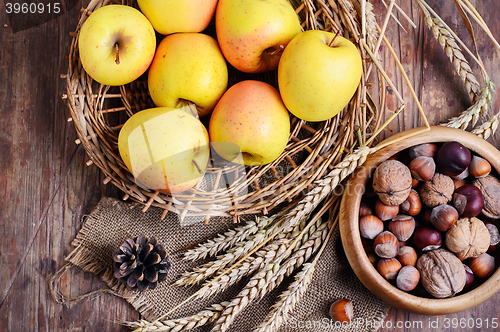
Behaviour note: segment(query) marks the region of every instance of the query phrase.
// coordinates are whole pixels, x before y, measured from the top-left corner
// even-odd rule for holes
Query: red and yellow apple
[[[137,0],[138,4],[141,10],[150,21],[157,32],[164,35],[180,32],[200,32],[206,29],[214,15],[217,4],[217,0]]]
[[[87,19],[82,26],[78,38],[79,56],[84,69],[94,80],[102,84],[116,86],[129,83],[137,79],[148,69],[154,56],[156,45],[156,38],[154,29],[148,19],[138,10],[132,7],[124,5],[107,5],[95,10]]]
[[[148,77],[148,86],[151,97],[156,106],[175,107],[181,107],[191,103],[195,104],[200,117],[207,115],[211,112],[227,88],[228,78],[227,64],[215,39],[207,35],[199,33],[177,33],[166,36],[160,43],[150,67]]]
[[[308,30],[296,36],[288,45],[281,58],[278,69],[278,82],[281,95],[284,103],[290,112],[300,119],[308,121],[324,121],[338,114],[349,102],[353,96],[360,82],[362,71],[362,61],[359,51],[352,42],[340,36],[335,37],[334,33],[317,30]]]
[[[209,159],[210,150],[207,130],[201,122],[187,110],[183,108],[177,109],[166,107],[158,107],[137,112],[125,122],[119,133],[118,142],[119,153],[123,161],[139,185],[168,194],[186,191],[196,185],[203,175]]]
[[[217,38],[224,56],[232,66],[241,71],[248,73],[268,72],[277,68],[281,54],[291,39],[301,32],[300,22],[291,4],[286,0],[270,0],[266,1],[244,0],[219,0],[216,11],[215,18]]]
[[[290,131],[290,121],[289,114],[283,103],[277,90],[269,84],[259,81],[247,80],[237,83],[229,88],[219,101],[210,118],[209,127],[210,142],[214,151],[227,161],[251,166],[268,164],[280,156],[287,144]]]

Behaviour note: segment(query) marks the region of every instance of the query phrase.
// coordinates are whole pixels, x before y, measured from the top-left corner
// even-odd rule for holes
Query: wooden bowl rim
[[[457,141],[489,161],[495,170],[500,174],[500,151],[486,141],[471,133],[459,129],[437,126],[418,135],[413,134],[423,129],[417,128],[404,131],[390,137],[379,145],[384,145],[391,143],[370,155],[362,166],[355,171],[348,182],[341,202],[339,226],[343,247],[350,265],[361,282],[375,295],[390,305],[406,311],[420,314],[433,315],[450,314],[469,309],[483,302],[500,290],[500,267],[491,276],[479,286],[468,292],[454,297],[443,299],[435,299],[418,297],[400,290],[391,284],[381,276],[369,260],[363,248],[359,234],[358,217],[362,193],[356,190],[366,185],[370,174],[370,170],[374,168],[384,160],[396,153],[414,145],[431,142]],[[406,135],[411,135],[408,139],[399,140]]]

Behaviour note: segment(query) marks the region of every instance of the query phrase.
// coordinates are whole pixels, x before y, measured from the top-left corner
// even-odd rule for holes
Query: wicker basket
[[[372,127],[380,122],[380,118],[369,112],[363,103],[366,98],[364,78],[350,104],[337,116],[330,120],[317,123],[308,123],[293,117],[288,145],[280,157],[270,164],[256,167],[232,166],[222,165],[216,159],[209,163],[205,175],[195,188],[183,193],[172,196],[140,187],[119,156],[117,142],[119,130],[125,121],[136,112],[154,106],[148,94],[146,75],[128,85],[117,87],[103,86],[92,80],[82,67],[78,54],[78,34],[83,23],[93,10],[113,2],[109,0],[92,0],[86,9],[82,9],[82,15],[74,33],[69,56],[69,68],[67,76],[67,100],[78,137],[77,143],[83,145],[90,159],[87,164],[94,164],[101,169],[105,176],[104,184],[111,183],[124,193],[123,200],[130,199],[144,204],[143,211],[153,206],[164,209],[163,219],[169,211],[179,214],[182,219],[189,217],[204,218],[206,222],[213,216],[233,216],[236,221],[242,216],[258,213],[268,214],[279,205],[298,199],[315,185],[315,180],[319,179],[334,165],[340,161],[344,150],[348,151],[356,145],[354,130],[361,127],[365,133],[376,129],[366,125],[368,117],[372,119]],[[305,29],[343,30],[344,15],[338,15],[339,7],[334,10],[322,1],[318,1],[320,10],[315,10],[313,0],[295,4],[291,1]],[[243,79],[259,79],[277,87],[276,72],[257,75],[244,74],[230,68],[229,86]],[[119,3],[135,6],[135,0],[127,0]],[[215,32],[213,27],[208,27],[207,33]],[[348,32],[343,31],[343,36],[352,37]]]

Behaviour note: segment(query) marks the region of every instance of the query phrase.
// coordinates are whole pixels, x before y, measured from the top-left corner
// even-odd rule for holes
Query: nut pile
[[[370,260],[382,276],[401,290],[423,297],[446,298],[465,292],[479,285],[490,276],[498,266],[500,251],[496,250],[500,240],[498,221],[500,217],[500,182],[494,174],[490,163],[458,142],[453,141],[444,143],[427,143],[414,146],[401,152],[380,164],[373,173],[372,182],[363,196],[359,214],[359,229],[363,245]]]

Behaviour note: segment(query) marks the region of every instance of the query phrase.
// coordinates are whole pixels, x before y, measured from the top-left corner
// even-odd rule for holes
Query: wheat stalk
[[[275,217],[263,218],[257,217],[255,221],[248,221],[245,226],[238,227],[233,230],[227,230],[224,234],[220,234],[212,240],[211,238],[194,249],[188,250],[184,255],[184,259],[187,260],[194,261],[207,258],[209,256],[214,256],[218,253],[224,251],[233,246],[237,243],[245,240],[250,236],[269,225],[273,221]]]
[[[479,97],[475,103],[457,117],[454,117],[445,124],[444,125],[449,127],[458,128],[464,130],[468,127],[471,122],[474,127],[480,117],[484,117],[488,112],[488,111],[493,99],[492,93],[495,91],[495,87],[491,80],[487,80],[485,88],[481,92]]]
[[[176,319],[161,321],[149,322],[145,320],[139,320],[135,322],[125,322],[121,324],[135,330],[133,332],[170,332],[185,331],[189,330],[212,323],[217,320],[224,309],[230,302],[223,302],[219,304],[214,304],[194,315],[187,317]]]
[[[499,125],[500,121],[500,112],[498,112],[498,113],[494,115],[488,120],[479,126],[473,129],[472,132],[473,133],[482,138],[486,140],[487,139],[492,135],[494,135]]]
[[[425,23],[431,31],[436,40],[437,40],[450,60],[459,76],[463,82],[468,93],[471,101],[475,102],[480,90],[480,86],[468,62],[464,56],[452,33],[444,26],[440,20],[431,17],[429,12],[419,0],[418,2],[425,15]]]

